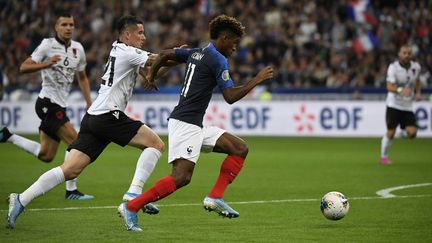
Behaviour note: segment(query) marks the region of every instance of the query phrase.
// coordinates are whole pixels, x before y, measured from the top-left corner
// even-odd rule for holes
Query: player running
[[[216,212],[224,217],[235,218],[240,214],[225,203],[223,197],[225,189],[236,178],[242,167],[248,152],[248,148],[245,142],[237,136],[233,135],[218,127],[203,127],[203,117],[210,101],[214,87],[218,86],[227,102],[231,104],[239,100],[258,84],[273,77],[273,69],[269,66],[262,69],[256,76],[243,86],[235,87],[230,77],[227,59],[235,51],[241,37],[244,33],[244,26],[234,18],[222,15],[212,20],[209,25],[212,42],[203,48],[189,49],[177,49],[162,51],[152,67],[149,83],[153,81],[153,77],[161,66],[173,61],[182,63],[186,63],[186,72],[179,102],[170,115],[168,124],[169,138],[169,150],[168,161],[173,165],[171,175],[162,178],[148,190],[133,200],[121,204],[118,209],[124,219],[127,229],[133,231],[142,231],[138,225],[137,213],[143,205],[162,199],[190,182],[195,165],[198,160],[201,151],[223,153],[228,154],[221,166],[219,177],[208,195],[204,199],[204,205],[205,209]]]
[[[405,132],[407,137],[412,139],[416,137],[417,131],[416,117],[413,111],[413,100],[421,101],[421,84],[419,78],[421,67],[417,62],[411,60],[412,58],[412,51],[410,47],[405,45],[400,48],[398,55],[399,59],[389,65],[387,73],[387,88],[388,92],[387,99],[386,118],[387,132],[383,137],[381,143],[381,154],[380,163],[386,165],[392,163],[388,157],[388,152],[395,134],[397,126]]]
[[[41,71],[42,81],[42,88],[37,99],[35,107],[36,112],[41,121],[39,128],[40,142],[39,143],[16,134],[12,134],[6,126],[0,130],[0,142],[10,142],[41,160],[45,162],[51,162],[57,153],[60,140],[69,145],[77,138],[77,133],[66,114],[67,100],[75,75],[87,105],[87,109],[91,105],[90,90],[89,83],[85,69],[86,65],[86,58],[83,46],[79,42],[72,40],[73,33],[75,28],[74,19],[69,13],[60,12],[55,25],[56,36],[52,38],[45,38],[29,57],[21,64],[20,71],[26,73]],[[66,191],[65,198],[71,200],[77,200],[92,199],[93,196],[84,194],[77,190],[76,179],[66,181]],[[66,151],[65,158],[69,152]]]

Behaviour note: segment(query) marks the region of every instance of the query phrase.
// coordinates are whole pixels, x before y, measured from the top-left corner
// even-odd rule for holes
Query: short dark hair
[[[65,17],[68,18],[73,17],[71,13],[67,11],[63,10],[60,10],[62,11],[58,11],[55,15],[57,20],[58,19],[61,17]]]
[[[245,32],[245,28],[238,20],[233,17],[232,17],[225,15],[220,15],[215,18],[209,23],[210,34],[210,38],[212,39],[216,39],[220,36],[221,32],[226,30],[230,31],[239,37],[241,37]]]
[[[122,16],[117,22],[116,28],[119,34],[120,34],[128,27],[132,25],[143,24],[144,24],[142,20],[135,16],[129,15],[125,15],[127,16]]]

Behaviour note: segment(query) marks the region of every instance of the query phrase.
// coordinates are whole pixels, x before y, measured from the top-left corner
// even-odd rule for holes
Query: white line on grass
[[[233,202],[229,202],[229,204],[255,204],[278,203],[302,202],[320,201],[319,198],[315,198],[311,199],[294,199],[272,200],[248,201]],[[90,206],[88,207],[76,207],[54,208],[37,208],[25,210],[28,211],[54,211],[73,210],[96,209],[113,209],[119,206]],[[174,207],[195,206],[202,206],[202,203],[187,203],[185,204],[158,204],[157,207]],[[389,197],[373,196],[369,197],[353,197],[347,198],[350,200],[366,200],[385,199],[389,199]],[[415,195],[395,196],[390,198],[412,198],[431,197],[432,194],[424,194],[422,195]],[[0,210],[0,211],[4,212],[9,210]]]
[[[432,186],[432,183],[419,183],[421,184],[403,185],[395,187],[388,188],[377,191],[376,194],[384,198],[392,198],[397,196],[391,193],[393,191],[399,190],[416,187],[431,186]]]

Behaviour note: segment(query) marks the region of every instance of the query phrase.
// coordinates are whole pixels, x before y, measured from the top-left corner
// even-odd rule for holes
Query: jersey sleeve
[[[227,88],[229,88],[233,87],[233,82],[230,76],[229,71],[228,64],[226,58],[225,58],[221,56],[215,56],[215,61],[212,67],[213,74],[215,75],[217,84],[219,88],[221,91]]]
[[[137,66],[144,67],[146,62],[147,61],[150,54],[149,52],[143,50],[137,49],[139,48],[134,48],[134,50],[131,50],[129,54],[129,61],[133,66]]]
[[[80,54],[80,59],[77,67],[77,71],[80,71],[78,72],[84,71],[87,63],[86,61],[86,57],[84,49],[82,45],[80,45],[78,49],[78,50]]]
[[[39,45],[33,52],[31,55],[31,59],[37,63],[41,63],[47,56],[48,50],[50,47],[49,40],[47,39],[43,39],[41,43]]]
[[[196,49],[192,49],[178,48],[179,49],[175,49],[176,60],[181,63],[186,63],[190,55],[195,52],[199,51],[199,49],[195,48]]]
[[[392,83],[396,83],[396,74],[395,65],[391,64],[390,64],[388,68],[387,73],[386,81]]]

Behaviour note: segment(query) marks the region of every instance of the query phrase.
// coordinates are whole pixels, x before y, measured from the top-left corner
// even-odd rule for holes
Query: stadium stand
[[[145,22],[147,40],[146,49],[154,52],[186,43],[192,47],[200,46],[208,42],[207,24],[211,17],[223,13],[234,16],[244,23],[249,34],[242,39],[235,57],[231,63],[233,80],[240,82],[252,76],[261,67],[268,64],[273,64],[277,73],[275,80],[266,86],[265,90],[270,91],[276,95],[294,90],[301,90],[327,98],[326,93],[348,93],[350,98],[361,99],[363,93],[370,94],[384,92],[387,65],[396,57],[398,47],[403,44],[412,45],[415,58],[422,66],[421,80],[424,88],[431,88],[432,58],[432,2],[425,0],[406,1],[390,0],[374,1],[364,6],[355,5],[360,1],[335,0],[330,2],[323,0],[273,0],[261,1],[201,0],[127,1],[77,0],[58,1],[42,0],[0,1],[0,65],[3,75],[3,84],[8,92],[19,90],[15,96],[25,98],[32,97],[23,90],[39,90],[41,81],[39,73],[19,74],[19,65],[34,49],[44,37],[53,35],[54,13],[59,10],[67,9],[75,16],[76,30],[75,39],[83,43],[87,56],[87,72],[93,88],[97,88],[100,76],[109,52],[114,31],[113,23],[122,15],[128,13],[142,17]],[[183,74],[183,67],[175,67],[161,81],[161,85],[166,92],[174,92],[180,84]]]

